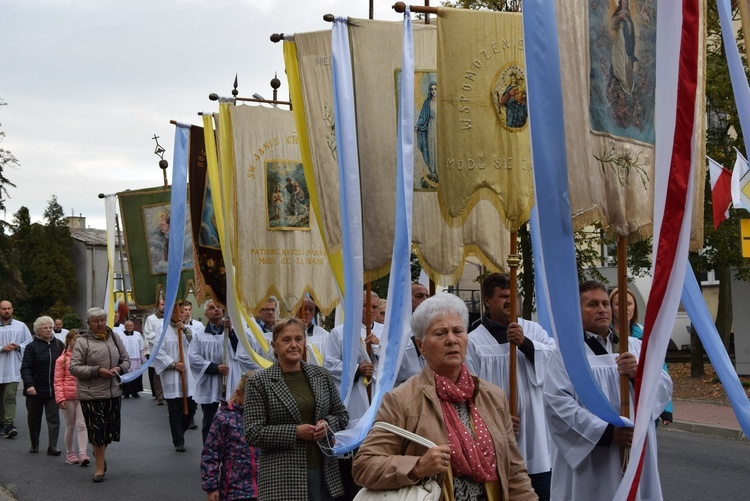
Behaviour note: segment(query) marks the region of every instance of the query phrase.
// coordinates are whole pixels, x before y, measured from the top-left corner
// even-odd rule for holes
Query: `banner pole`
[[[627,237],[621,235],[618,240],[617,247],[617,275],[618,283],[617,287],[618,293],[618,312],[619,352],[620,356],[628,352],[629,345],[628,340],[630,331],[629,326],[627,308],[628,293],[627,288]],[[630,380],[627,374],[622,374],[620,377],[620,413],[622,416],[629,417]],[[621,447],[621,458],[623,473],[627,467],[630,449],[626,447]]]
[[[517,321],[517,298],[518,294],[517,277],[517,269],[520,263],[520,259],[517,253],[517,230],[510,232],[510,251],[508,257],[510,289],[510,307],[509,324]],[[514,343],[510,343],[509,350],[509,405],[511,416],[517,416],[517,347]]]
[[[180,371],[182,390],[183,412],[184,416],[189,414],[187,396],[188,389],[185,371],[186,370]],[[179,358],[179,362],[183,364],[183,370],[184,368],[184,354],[182,338],[183,334],[183,330],[178,328],[177,333],[178,340]]]

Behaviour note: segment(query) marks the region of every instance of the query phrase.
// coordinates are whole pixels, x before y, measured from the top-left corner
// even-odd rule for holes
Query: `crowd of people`
[[[378,382],[376,369],[387,302],[373,293],[363,299],[358,356],[352,382],[344,381],[343,324],[328,332],[316,323],[316,306],[311,297],[302,300],[297,318],[278,318],[279,301],[271,295],[258,311],[261,337],[245,332],[255,353],[250,357],[222,306],[210,299],[203,306],[206,325],[192,318],[192,303],[175,303],[169,322],[164,322],[164,300],[143,323],[143,334],[134,330],[134,323],[120,311],[114,330],[107,326],[107,313],[95,307],[87,311],[87,328],[66,331],[51,317],[42,316],[33,323],[34,337],[23,323],[13,319],[11,302],[0,301],[0,433],[10,440],[18,436],[14,415],[19,382],[27,401],[30,453],[38,452],[43,413],[48,426],[48,455],[58,455],[59,408],[65,419],[66,463],[88,466],[87,443],[92,445],[95,467],[93,483],[106,479],[106,446],[120,440],[120,399],[140,397],[143,387],[140,376],[122,384],[121,377],[142,367],[150,359],[149,386],[158,406],[166,403],[173,447],[178,453],[186,450],[185,432],[193,426],[198,403],[202,412],[201,480],[208,500],[352,500],[363,487],[375,491],[403,488],[431,479],[436,480],[444,500],[611,500],[622,478],[621,450],[631,445],[632,429],[613,426],[584,408],[570,381],[555,342],[539,324],[523,318],[512,322],[510,277],[492,273],[480,285],[485,315],[469,327],[467,304],[447,292],[431,296],[423,285],[411,284],[412,314],[410,331],[404,334],[405,348],[393,389],[385,394],[374,418],[435,442],[432,449],[382,428],[373,428],[355,452],[337,457],[330,452],[337,432],[353,427],[366,413]],[[579,285],[583,344],[594,378],[616,411],[620,410],[619,381],[622,374],[634,382],[641,345],[637,311],[631,292],[628,296],[629,351],[620,356],[612,306],[619,299],[601,283],[590,281]],[[661,499],[655,432],[649,431],[639,499]],[[638,409],[651,414],[657,425],[670,423],[672,382],[664,366],[653,409]],[[352,384],[345,406],[340,397],[343,384]],[[516,351],[515,377],[510,378],[511,351]],[[506,394],[515,383],[515,409]]]

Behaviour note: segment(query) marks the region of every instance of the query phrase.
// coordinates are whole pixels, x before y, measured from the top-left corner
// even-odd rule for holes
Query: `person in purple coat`
[[[241,376],[238,386],[228,402],[222,402],[219,410],[215,416],[206,439],[201,456],[201,466],[202,488],[207,494],[207,501],[216,501],[223,500],[232,501],[256,499],[258,496],[257,481],[259,450],[248,446],[244,436],[243,419],[243,409],[246,381],[254,372],[249,371]]]

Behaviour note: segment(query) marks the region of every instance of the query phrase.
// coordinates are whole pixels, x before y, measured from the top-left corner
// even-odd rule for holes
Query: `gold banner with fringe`
[[[446,221],[454,227],[464,224],[473,207],[482,199],[489,201],[496,207],[508,229],[515,230],[528,220],[533,202],[533,190],[522,20],[521,14],[441,8],[438,12],[438,70],[440,85],[436,96],[439,119],[436,133],[430,127],[418,137],[417,146],[427,152],[435,165],[434,173],[441,210]],[[434,144],[437,148],[437,158],[432,160]],[[432,112],[425,109],[425,116]]]

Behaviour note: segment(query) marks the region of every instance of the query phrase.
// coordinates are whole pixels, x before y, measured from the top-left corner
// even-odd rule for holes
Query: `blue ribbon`
[[[693,324],[713,367],[724,387],[743,432],[746,436],[750,436],[750,402],[740,381],[722,342],[691,267],[688,262],[681,300]]]
[[[332,30],[332,58],[334,117],[336,128],[337,159],[339,171],[342,220],[342,251],[344,266],[344,305],[343,358],[341,393],[341,399],[346,403],[352,384],[359,347],[361,318],[356,314],[361,308],[363,297],[363,242],[360,184],[353,82],[347,22],[346,18],[335,17]]]

